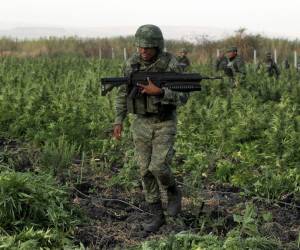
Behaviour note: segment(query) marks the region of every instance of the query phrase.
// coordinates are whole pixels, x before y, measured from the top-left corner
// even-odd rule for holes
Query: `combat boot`
[[[161,226],[165,223],[165,219],[161,202],[156,202],[158,203],[153,203],[149,204],[149,210],[151,214],[149,214],[149,218],[147,218],[143,224],[143,228],[145,232],[150,233],[157,232]]]
[[[168,203],[167,207],[167,211],[170,216],[175,216],[179,213],[181,212],[181,202],[182,196],[181,192],[175,184],[174,186],[172,186],[167,189]]]

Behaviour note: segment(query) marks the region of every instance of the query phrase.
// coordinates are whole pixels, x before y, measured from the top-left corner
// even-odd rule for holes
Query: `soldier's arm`
[[[170,104],[173,105],[178,106],[182,105],[186,103],[189,97],[189,93],[185,93],[176,91],[173,91],[167,88],[162,88],[164,93],[163,97],[161,99],[161,103],[166,105]],[[181,73],[182,71],[178,64],[177,60],[174,58],[172,58],[169,63],[169,65],[166,71],[171,72],[176,72]]]
[[[127,104],[126,100],[127,96],[126,87],[127,86],[123,85],[118,88],[117,93],[115,101],[115,109],[116,115],[114,124],[122,124],[123,120],[126,118],[127,112]]]
[[[115,109],[116,115],[114,124],[122,124],[123,120],[126,118],[127,112],[127,89],[126,85],[122,85],[118,88],[117,93],[115,100]],[[129,65],[126,64],[124,67],[123,71],[124,75],[127,75],[129,70]]]

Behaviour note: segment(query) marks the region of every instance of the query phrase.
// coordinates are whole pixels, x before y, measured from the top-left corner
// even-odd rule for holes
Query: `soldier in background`
[[[218,73],[218,71],[223,71],[223,70],[226,66],[228,63],[228,61],[226,57],[224,52],[222,51],[218,57],[215,63],[215,69]]]
[[[188,52],[186,48],[182,48],[179,52],[179,55],[177,57],[178,64],[182,69],[184,72],[190,65],[190,61],[187,56]]]
[[[238,86],[240,83],[244,81],[246,74],[245,64],[243,59],[242,58],[238,53],[237,47],[233,46],[227,50],[226,56],[223,52],[217,60],[215,66],[216,71],[223,71],[226,76],[229,77],[230,81],[234,86]]]
[[[123,121],[129,112],[135,115],[131,127],[135,149],[135,155],[140,171],[145,198],[149,208],[149,212],[147,220],[142,225],[142,232],[147,233],[158,231],[165,222],[160,192],[160,187],[166,191],[168,200],[167,211],[170,216],[175,216],[181,211],[181,193],[176,184],[175,179],[170,169],[170,165],[174,152],[173,148],[176,132],[176,108],[186,102],[188,98],[188,94],[174,91],[166,88],[159,88],[149,79],[149,85],[140,85],[139,95],[135,98],[130,98],[129,94],[131,90],[125,85],[121,86],[116,97],[116,115],[113,136],[117,139],[121,138]],[[164,39],[160,28],[154,25],[143,25],[136,30],[135,39],[135,44],[138,49],[125,63],[124,75],[128,76],[133,72],[139,71],[150,72],[182,72],[175,57],[171,54],[164,51]]]
[[[258,71],[262,69],[267,73],[269,77],[273,77],[275,76],[278,80],[279,74],[280,76],[280,71],[277,65],[272,57],[272,56],[271,52],[267,52],[263,63],[259,63],[257,67],[257,69]]]
[[[286,58],[283,62],[283,68],[287,70],[290,69],[290,64],[288,60],[288,58]]]

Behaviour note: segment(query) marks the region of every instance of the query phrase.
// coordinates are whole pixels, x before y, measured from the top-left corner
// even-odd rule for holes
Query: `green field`
[[[244,84],[233,89],[226,79],[212,82],[203,82],[203,91],[192,94],[187,104],[179,109],[177,138],[175,148],[176,152],[172,168],[184,193],[184,204],[182,217],[168,220],[168,224],[156,235],[144,238],[131,235],[128,227],[136,223],[130,219],[141,214],[137,207],[143,210],[143,201],[138,171],[135,164],[129,126],[131,117],[126,122],[124,138],[120,143],[111,139],[114,116],[114,91],[104,98],[100,94],[100,77],[121,75],[122,61],[92,59],[76,56],[57,56],[53,57],[21,58],[4,57],[0,59],[0,249],[178,249],[298,249],[300,245],[300,167],[300,73],[293,70],[283,71],[278,81],[262,73],[256,74],[252,65],[247,66],[248,75]],[[208,75],[215,74],[209,65],[193,65],[192,71]]]

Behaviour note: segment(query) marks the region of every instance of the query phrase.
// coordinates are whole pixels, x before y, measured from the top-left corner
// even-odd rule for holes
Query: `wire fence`
[[[22,48],[18,48],[18,44],[17,40],[13,46],[0,46],[0,56],[18,56],[25,57],[27,56],[32,57],[44,55],[54,55],[67,53],[74,54],[81,54],[88,57],[97,57],[101,59],[126,60],[137,50],[132,47],[111,47],[107,46],[101,47],[94,46],[85,47],[84,44],[79,44],[71,48],[60,48],[54,44],[47,46],[49,47],[41,46],[25,46],[24,51]],[[258,64],[265,56],[266,52],[270,52],[275,62],[276,63],[287,62],[295,68],[300,68],[300,50],[297,49],[293,50],[280,50],[280,54],[276,48],[271,51],[258,51],[257,49],[247,50],[247,54],[242,48],[240,51],[241,55],[246,54],[245,61],[248,63]],[[201,63],[206,62],[210,62],[221,56],[223,54],[222,49],[207,49],[204,47],[200,49],[193,48],[188,55],[192,62]],[[165,51],[169,51],[172,53],[177,54],[177,49],[173,47],[169,49],[165,47]]]

